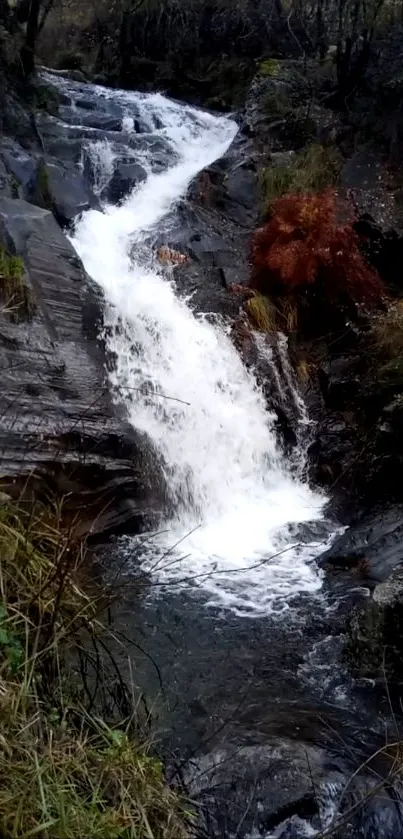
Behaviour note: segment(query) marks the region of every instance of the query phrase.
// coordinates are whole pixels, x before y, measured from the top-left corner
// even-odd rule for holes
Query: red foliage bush
[[[360,249],[360,239],[352,227],[353,217],[348,203],[337,198],[335,193],[331,190],[313,195],[286,195],[273,203],[270,220],[257,231],[253,239],[251,287],[264,294],[299,296],[311,287],[311,291],[319,292],[330,305],[346,300],[373,306],[382,296],[383,284],[379,276],[367,263]]]

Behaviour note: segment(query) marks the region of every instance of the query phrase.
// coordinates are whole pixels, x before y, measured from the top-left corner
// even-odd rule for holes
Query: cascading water
[[[350,829],[343,814],[340,835],[397,839],[402,837],[401,790],[392,781],[387,764],[381,769],[378,744],[384,742],[385,715],[378,721],[373,701],[352,691],[349,677],[341,665],[344,622],[352,607],[368,595],[355,576],[352,589],[342,577],[327,575],[325,598],[318,594],[322,579],[314,558],[323,550],[332,524],[321,520],[324,500],[303,482],[309,422],[289,358],[285,336],[270,339],[256,335],[256,377],[244,367],[223,320],[195,314],[153,256],[153,243],[165,243],[161,233],[177,232],[189,181],[204,167],[226,151],[237,130],[234,123],[165,99],[163,96],[111,91],[45,74],[45,80],[59,86],[62,96],[58,116],[37,114],[47,160],[56,162],[59,171],[66,164],[70,186],[76,165],[82,169],[77,202],[73,194],[73,208],[91,201],[99,210],[90,210],[77,222],[72,239],[89,272],[105,293],[105,339],[114,362],[111,385],[115,399],[124,404],[133,426],[146,434],[158,455],[166,479],[169,513],[159,524],[160,535],[148,534],[106,545],[104,557],[114,572],[127,556],[129,574],[140,562],[149,571],[150,584],[136,598],[130,585],[122,593],[113,616],[117,634],[126,639],[136,686],[147,698],[162,749],[177,755],[193,801],[199,801],[207,816],[210,839],[301,839],[330,833],[340,807],[355,817]],[[293,414],[299,447],[286,457],[277,446],[274,419],[256,382],[261,380],[286,418]],[[116,203],[136,179],[141,182],[119,206],[107,206],[105,196]],[[379,788],[378,770],[388,772],[386,786]],[[366,758],[375,752],[376,772]],[[186,283],[186,267],[177,285]],[[278,620],[278,614],[287,610],[287,620]]]
[[[144,567],[152,571],[160,582],[200,584],[212,602],[218,602],[247,615],[287,608],[287,597],[301,591],[314,592],[321,587],[321,577],[313,559],[318,547],[295,545],[290,525],[322,517],[323,498],[294,476],[277,445],[272,420],[253,375],[246,370],[223,324],[213,324],[204,317],[196,315],[158,268],[146,240],[175,205],[197,173],[225,153],[236,133],[236,123],[168,100],[159,94],[149,95],[119,92],[123,128],[128,134],[131,156],[136,145],[134,115],[148,126],[149,140],[163,140],[170,150],[171,164],[165,169],[154,166],[152,143],[139,157],[148,177],[121,205],[86,212],[76,226],[72,240],[89,274],[103,289],[106,301],[105,323],[108,348],[117,361],[111,379],[116,398],[125,403],[131,424],[148,435],[161,459],[171,499],[171,517],[160,525],[166,535],[154,538],[142,559]],[[92,157],[100,190],[112,174],[113,144],[90,139],[85,144]],[[180,547],[165,554],[166,549],[180,542]]]

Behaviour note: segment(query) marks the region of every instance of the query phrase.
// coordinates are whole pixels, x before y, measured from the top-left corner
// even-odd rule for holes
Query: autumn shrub
[[[368,265],[360,249],[360,240],[352,225],[354,220],[349,204],[339,199],[334,191],[328,190],[317,194],[287,195],[274,202],[268,222],[256,232],[253,240],[251,285],[255,290],[272,298],[287,298],[295,301],[296,305],[307,304],[318,313],[346,307],[352,312],[358,303],[367,308],[375,306],[383,295],[383,284],[376,272]]]

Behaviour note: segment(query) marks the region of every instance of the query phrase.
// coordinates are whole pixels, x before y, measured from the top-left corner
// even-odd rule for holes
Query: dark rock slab
[[[152,469],[145,467],[147,445],[115,411],[107,387],[102,349],[95,339],[96,319],[100,320],[100,301],[73,249],[50,212],[23,201],[0,198],[0,241],[24,259],[36,310],[31,320],[13,319],[3,310],[0,316],[1,393],[0,406],[2,421],[0,432],[1,472],[16,494],[24,487],[33,486],[71,496],[72,515],[80,509],[81,524],[99,535],[129,524],[135,526],[148,515],[153,504],[144,484],[144,473],[150,485]]]
[[[126,163],[118,160],[115,164],[114,172],[110,181],[101,194],[101,198],[108,203],[117,204],[129,195],[136,186],[146,180],[147,174],[144,168],[139,164],[134,162],[130,163]]]
[[[395,505],[389,508],[364,516],[358,521],[350,526],[347,531],[336,539],[331,547],[321,558],[321,563],[328,567],[350,569],[361,566],[369,580],[380,582],[385,581],[393,570],[403,562],[403,506]]]
[[[400,700],[403,678],[401,664],[403,653],[403,568],[400,566],[395,568],[387,579],[376,586],[370,599],[365,607],[354,612],[349,622],[344,655],[355,677],[372,680],[384,689],[388,685],[390,698]]]
[[[34,174],[26,189],[26,197],[32,203],[45,209],[51,210],[59,224],[63,227],[71,224],[77,215],[97,204],[96,200],[90,191],[81,172],[75,166],[67,166],[60,162],[39,160]]]
[[[232,744],[193,761],[186,771],[185,777],[192,796],[205,812],[207,835],[212,837],[235,836],[240,824],[242,828],[241,837],[265,835],[286,819],[296,815],[300,817],[313,817],[318,810],[314,789],[319,787],[324,774],[324,759],[322,750],[298,742],[274,740],[272,744],[256,745]],[[251,806],[247,809],[246,801],[251,801]]]

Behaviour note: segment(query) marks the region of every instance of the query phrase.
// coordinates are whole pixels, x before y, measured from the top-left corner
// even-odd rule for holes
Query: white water
[[[322,580],[314,561],[318,546],[293,547],[288,524],[321,518],[324,499],[291,474],[276,444],[271,417],[251,372],[246,371],[224,328],[194,315],[185,301],[178,299],[173,286],[158,270],[153,255],[145,244],[146,237],[183,196],[193,176],[225,153],[237,130],[234,123],[167,100],[161,95],[118,94],[126,104],[125,129],[130,131],[130,106],[135,107],[150,125],[155,115],[165,128],[153,132],[168,139],[175,153],[170,170],[149,177],[120,207],[105,206],[104,212],[88,211],[78,223],[72,240],[90,275],[102,288],[108,302],[105,317],[109,347],[116,357],[116,367],[111,377],[118,398],[125,403],[133,426],[149,435],[163,462],[172,504],[172,514],[159,528],[168,532],[149,542],[152,547],[142,560],[157,582],[199,584],[213,603],[220,603],[248,615],[286,608],[289,596],[301,591],[316,592]],[[103,173],[99,171],[103,147],[98,143],[95,150],[99,183],[104,184]],[[180,540],[182,544],[162,559],[160,554]],[[105,152],[105,166],[111,168],[110,149]]]

